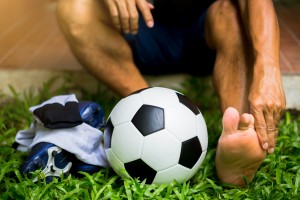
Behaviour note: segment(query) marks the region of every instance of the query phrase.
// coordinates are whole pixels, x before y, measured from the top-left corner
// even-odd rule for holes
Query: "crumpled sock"
[[[80,115],[79,108],[78,100],[74,94],[70,94],[72,95],[62,95],[53,97],[39,105],[31,107],[30,110],[34,117],[38,122],[43,124],[45,128],[54,129],[67,128],[74,127],[83,123],[83,121]]]

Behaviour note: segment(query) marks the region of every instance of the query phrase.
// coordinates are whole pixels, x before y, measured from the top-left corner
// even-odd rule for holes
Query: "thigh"
[[[205,30],[205,23],[207,14],[207,10],[199,16],[197,23],[195,23],[193,27],[190,31],[185,44],[185,48],[183,58],[184,62],[182,68],[187,71],[189,74],[202,76],[211,75],[213,71],[216,55],[216,51],[208,46],[206,41]]]
[[[173,28],[165,26],[156,21],[154,27],[150,29],[146,26],[144,21],[140,15],[139,20],[139,30],[137,35],[125,35],[125,38],[128,42],[132,49],[134,60],[137,66],[143,74],[162,74],[176,71],[182,58],[183,44],[184,38],[182,37],[183,31]]]
[[[139,22],[139,33],[136,35],[125,35],[125,37],[131,46],[135,62],[143,74],[156,74],[179,73],[188,73],[198,75],[206,75],[212,72],[215,55],[213,50],[209,49],[205,41],[205,23],[206,12],[203,12],[191,27],[182,27],[168,26],[157,21],[155,21],[155,26],[151,29],[149,29],[141,18]]]

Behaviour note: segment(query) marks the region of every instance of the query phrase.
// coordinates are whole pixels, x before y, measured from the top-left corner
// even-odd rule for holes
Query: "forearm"
[[[239,5],[246,32],[247,32],[253,48],[254,61],[254,65],[259,66],[271,66],[279,69],[279,40],[280,40],[278,23],[276,13],[273,4],[272,0],[238,0]],[[255,71],[258,70],[260,69],[255,69]]]

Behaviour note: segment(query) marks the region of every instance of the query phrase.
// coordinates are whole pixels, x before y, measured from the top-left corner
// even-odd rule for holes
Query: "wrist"
[[[254,59],[254,74],[260,73],[258,74],[264,73],[264,74],[268,72],[279,73],[280,73],[280,69],[279,58],[276,56],[260,55],[256,55]]]
[[[262,54],[263,53],[258,53],[254,54],[254,66],[262,66],[260,67],[266,66],[270,66],[277,67],[281,66],[279,64],[279,54],[278,56]]]

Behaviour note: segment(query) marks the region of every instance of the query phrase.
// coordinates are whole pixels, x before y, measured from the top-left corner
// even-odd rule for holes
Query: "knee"
[[[230,44],[231,46],[235,44],[239,45],[245,40],[244,36],[246,35],[245,32],[242,20],[238,6],[236,1],[230,0],[218,0],[209,8],[206,20],[206,36],[208,44],[213,48],[217,49],[221,43],[222,44],[226,45],[226,43]]]
[[[85,11],[84,5],[82,5],[81,1],[77,0],[69,0],[67,1],[63,0],[59,0],[57,3],[56,13],[57,21],[64,35],[69,39],[76,40],[80,39],[85,35],[85,31],[89,29],[87,27],[88,25],[88,12]]]
[[[211,23],[217,25],[217,26],[221,25],[222,27],[226,27],[226,23],[230,22],[237,23],[240,16],[239,17],[239,13],[240,15],[237,2],[232,0],[217,0],[219,1],[215,1],[211,6],[208,11],[208,17]],[[217,22],[223,22],[219,24]]]

